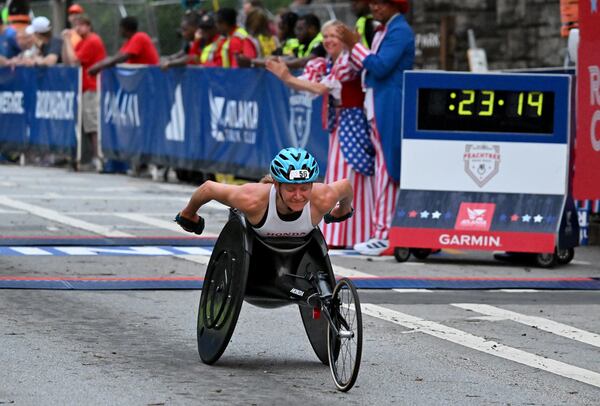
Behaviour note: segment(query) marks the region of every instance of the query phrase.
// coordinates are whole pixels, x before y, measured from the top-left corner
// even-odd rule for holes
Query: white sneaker
[[[353,249],[363,255],[374,256],[387,255],[391,255],[389,244],[389,240],[384,240],[373,238],[365,242],[354,245]]]

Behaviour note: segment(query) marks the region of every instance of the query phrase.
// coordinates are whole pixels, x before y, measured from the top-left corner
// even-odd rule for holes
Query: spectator
[[[357,18],[355,28],[360,37],[360,41],[366,48],[371,48],[371,46],[377,23],[374,19],[370,11],[369,0],[352,0],[351,5],[352,12]]]
[[[63,49],[63,58],[65,63],[72,65],[80,65],[82,69],[82,101],[83,143],[81,163],[85,165],[94,164],[96,170],[101,170],[98,151],[97,129],[98,125],[98,109],[97,84],[96,77],[89,74],[89,68],[106,57],[105,47],[101,38],[93,32],[91,20],[85,16],[79,16],[74,22],[74,30],[68,29],[63,31],[64,42]],[[71,37],[75,32],[81,39],[73,49]]]
[[[325,57],[326,56],[326,52],[322,44],[323,38],[320,32],[320,22],[317,16],[313,14],[306,14],[298,18],[295,28],[295,34],[299,41],[298,54],[299,58]]]
[[[215,20],[211,14],[205,14],[201,19],[199,24],[200,40],[197,44],[200,50],[200,55],[199,64],[208,67],[222,66],[221,55],[221,49],[225,39],[224,37],[220,35],[216,27]]]
[[[312,3],[312,0],[293,0],[291,4],[289,6],[290,10],[294,11],[294,12],[298,13],[308,6]]]
[[[138,31],[138,19],[132,16],[121,18],[120,27],[120,35],[126,40],[117,54],[106,58],[90,67],[88,71],[90,75],[95,75],[103,69],[121,63],[155,65],[159,64],[159,58],[158,53],[150,37],[144,32]]]
[[[17,42],[17,33],[15,29],[9,26],[4,25],[4,20],[0,16],[0,63],[5,63],[9,59],[14,57],[18,55],[21,51]]]
[[[324,46],[328,54],[327,58],[315,58],[308,62],[302,76],[297,78],[290,73],[284,62],[276,59],[267,60],[267,68],[291,87],[297,90],[308,91],[325,96],[329,102],[328,128],[330,133],[327,171],[325,175],[325,183],[329,184],[345,178],[353,185],[353,199],[355,203],[355,212],[353,217],[344,222],[339,223],[323,224],[321,229],[329,247],[343,248],[351,247],[356,243],[363,241],[370,236],[372,207],[372,178],[374,171],[374,149],[370,139],[369,125],[363,111],[364,94],[362,90],[360,75],[350,64],[348,51],[338,37],[336,27],[343,23],[336,21],[329,21],[323,27]]]
[[[199,44],[200,42],[199,26],[201,17],[197,12],[191,11],[184,15],[181,22],[179,31],[184,41],[183,48],[176,53],[166,57],[161,63],[161,68],[166,69],[177,66],[184,66],[188,64],[195,64],[199,63],[201,49]]]
[[[22,30],[17,32],[17,37],[16,37],[18,45],[21,50],[22,51],[8,62],[12,65],[28,65],[33,64],[33,61],[36,56],[39,55],[39,50],[34,42],[34,38],[33,27],[29,26]]]
[[[296,13],[289,11],[284,11],[278,15],[278,38],[281,45],[274,53],[274,55],[293,57],[297,57],[299,42],[295,35],[295,26],[299,17]]]
[[[257,8],[255,8],[247,15],[246,24],[246,28],[251,37],[255,39],[258,46],[260,57],[264,58],[272,55],[275,50],[280,46],[276,36],[270,31],[269,19],[265,11]]]
[[[78,4],[72,4],[68,9],[68,20],[70,28],[74,28],[76,20],[85,13],[83,7]],[[72,43],[73,48],[75,48],[78,42],[82,39],[78,33],[73,29],[71,31],[70,40]]]
[[[33,32],[35,46],[39,49],[39,54],[32,59],[33,65],[51,66],[62,62],[62,39],[52,36],[52,28],[49,20],[46,17],[40,16],[33,19],[31,25],[26,28],[29,32]]]
[[[375,203],[372,238],[365,242],[355,245],[355,249],[363,255],[380,255],[391,254],[388,238],[389,229],[395,210],[396,198],[399,187],[400,165],[400,136],[402,125],[402,108],[403,72],[413,67],[415,48],[414,34],[403,15],[408,11],[408,0],[374,0],[370,5],[374,18],[382,24],[374,37],[371,51],[361,43],[359,35],[345,27],[338,27],[338,32],[342,40],[351,51],[351,59],[357,68],[365,68],[364,85],[366,89],[365,106],[367,116],[371,122],[372,137],[376,152],[376,165],[377,181],[375,185],[374,198]]]
[[[222,8],[217,12],[216,21],[216,25],[218,30],[225,38],[220,48],[221,60],[221,66],[225,68],[235,68],[239,67],[238,62],[238,55],[250,60],[257,58],[258,50],[254,43],[250,38],[246,30],[236,25],[237,13],[234,9],[228,8]]]

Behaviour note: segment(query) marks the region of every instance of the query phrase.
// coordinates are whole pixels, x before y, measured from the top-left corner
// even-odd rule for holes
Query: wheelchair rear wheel
[[[330,311],[332,321],[338,331],[337,335],[334,328],[330,326],[327,333],[329,363],[330,369],[337,389],[344,392],[350,390],[356,381],[360,366],[362,351],[362,315],[357,289],[349,279],[344,278],[339,281],[334,288]]]

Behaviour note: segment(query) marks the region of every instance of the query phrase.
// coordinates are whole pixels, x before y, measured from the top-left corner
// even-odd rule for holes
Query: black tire
[[[543,268],[551,268],[555,266],[557,262],[557,257],[555,253],[540,253],[538,254],[533,254],[536,265]]]
[[[420,260],[424,260],[428,258],[428,257],[432,252],[432,250],[430,249],[411,249],[411,254],[416,258]]]
[[[362,314],[357,289],[349,279],[343,278],[336,285],[333,292],[330,312],[334,325],[342,332],[348,333],[348,337],[336,336],[332,326],[328,330],[327,339],[330,370],[337,389],[343,392],[350,390],[356,381],[360,367],[362,352]]]
[[[213,364],[221,357],[228,345],[235,328],[244,299],[247,279],[249,258],[243,241],[244,229],[239,219],[233,217],[224,227],[214,247],[205,276],[199,306],[197,325],[197,332],[198,352],[202,361],[207,364]]]
[[[397,247],[395,248],[394,249],[394,256],[397,262],[406,262],[409,258],[411,253],[409,248],[401,247]]]
[[[561,265],[565,265],[569,263],[573,260],[574,256],[574,248],[558,249],[557,247],[556,252],[556,257],[557,263]]]

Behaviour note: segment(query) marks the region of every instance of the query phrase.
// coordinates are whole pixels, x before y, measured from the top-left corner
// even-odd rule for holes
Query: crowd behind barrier
[[[105,158],[136,163],[153,164],[200,171],[227,173],[256,179],[268,172],[269,162],[278,150],[288,146],[305,147],[315,154],[324,173],[326,163],[328,136],[322,125],[322,100],[291,91],[266,71],[255,69],[240,70],[185,68],[162,71],[156,67],[119,67],[105,70],[101,73],[99,128],[101,149]],[[79,82],[79,69],[62,67],[40,68],[18,67],[13,70],[6,68],[0,69],[0,149],[4,152],[21,152],[40,149],[53,152],[76,153],[78,145],[80,87]]]

